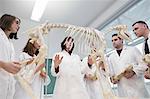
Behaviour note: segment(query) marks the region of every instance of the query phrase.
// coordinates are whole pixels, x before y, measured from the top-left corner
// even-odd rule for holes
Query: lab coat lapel
[[[3,44],[3,48],[4,46],[5,48],[4,52],[5,50],[8,56],[5,57],[8,57],[8,60],[11,60],[12,46],[8,38],[2,29],[0,29],[1,41],[1,42],[5,43]]]
[[[124,46],[120,55],[120,59],[121,58],[125,55],[123,54],[128,54],[126,52],[127,48],[128,47]]]

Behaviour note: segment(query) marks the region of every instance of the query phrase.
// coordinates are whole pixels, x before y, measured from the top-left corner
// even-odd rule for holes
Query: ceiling
[[[18,34],[19,36],[19,40],[15,41],[14,42],[16,51],[20,52],[27,40],[27,36],[28,35],[23,32],[30,28],[31,28],[45,22],[47,20],[52,23],[64,23],[76,25],[81,26],[86,26],[93,27],[99,29],[100,29],[116,18],[128,8],[137,2],[139,1],[137,0],[49,0],[49,1],[42,17],[39,23],[30,19],[32,12],[32,10],[34,6],[35,0],[0,0],[0,15],[6,13],[14,15],[20,18],[21,20],[21,26],[20,30]],[[65,34],[63,30],[52,30],[46,38],[46,41],[49,47],[49,50],[48,57],[52,57],[55,52],[60,51],[60,43],[62,40],[67,34]]]
[[[49,20],[51,22],[66,23],[78,25],[84,26],[88,25],[97,17],[101,15],[114,3],[119,0],[49,0],[49,1],[42,17],[40,21],[40,23],[45,22],[45,20]],[[18,16],[19,18],[26,19],[31,21],[30,19],[32,12],[33,7],[36,0],[1,0],[0,3],[0,12],[3,13],[9,13]]]

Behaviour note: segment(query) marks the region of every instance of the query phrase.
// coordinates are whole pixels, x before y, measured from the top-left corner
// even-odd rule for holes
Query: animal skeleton
[[[143,57],[143,61],[148,64],[150,64],[150,54],[147,54]],[[150,66],[148,69],[148,73],[150,73]]]
[[[99,49],[100,50],[93,49],[90,55],[92,58],[93,62],[96,66],[96,70],[94,74],[96,74],[90,79],[95,80],[99,80],[99,82],[101,86],[102,92],[104,99],[130,99],[126,97],[125,98],[116,96],[114,95],[112,90],[111,87],[111,86],[107,78],[108,76],[109,78],[108,68],[104,58],[104,54],[103,50]],[[103,70],[105,71],[101,74],[104,76],[101,76],[100,72],[101,72],[100,70],[100,66],[102,70]],[[138,99],[136,98],[131,98],[134,99]],[[116,78],[118,79],[118,75]],[[101,79],[103,79],[102,81],[101,83]]]
[[[113,29],[114,30],[118,31],[118,35],[122,38],[126,40],[131,41],[131,39],[127,33],[127,25],[117,25],[112,27],[109,29],[110,33]]]
[[[134,66],[130,65],[122,71],[120,71],[122,72],[118,74],[113,77],[113,79],[118,80],[118,81],[123,77],[125,72],[128,71],[132,70],[134,68],[132,67]]]
[[[87,53],[87,49],[88,49],[88,51],[92,50],[90,49],[87,48],[95,47],[98,48],[105,47],[106,42],[105,42],[104,38],[99,35],[98,34],[99,31],[92,28],[82,27],[66,24],[57,24],[45,23],[41,25],[28,30],[24,33],[28,33],[31,40],[30,42],[33,42],[38,40],[41,44],[41,46],[39,50],[39,53],[35,58],[30,65],[31,66],[31,70],[33,70],[32,66],[34,63],[38,63],[37,66],[37,68],[40,64],[44,63],[47,52],[47,47],[44,41],[42,34],[48,34],[49,31],[54,28],[66,28],[66,33],[69,33],[69,36],[71,36],[75,38],[77,38],[77,43],[78,43],[82,40],[83,40],[81,45],[80,43],[80,50],[82,50],[82,52],[86,51]],[[30,83],[32,78],[34,74],[35,73],[31,73],[31,76],[29,78],[23,79],[18,73],[17,78],[17,79],[21,84],[22,86],[25,90],[32,98],[32,99],[36,99],[36,98],[29,84],[29,81]]]
[[[15,75],[14,76],[18,82],[19,82],[21,86],[31,98],[32,99],[37,99],[37,98],[34,94],[32,89],[27,81],[22,77],[20,73],[22,72],[20,72]],[[23,67],[31,60],[27,60],[20,62],[20,63],[23,69]]]
[[[95,29],[86,27],[82,27],[68,24],[54,23],[45,23],[44,25],[43,23],[41,30],[44,32],[42,32],[43,34],[47,33],[52,29],[57,28],[55,29],[63,28],[67,30],[64,32],[68,33],[68,36],[72,36],[75,40],[76,38],[75,42],[79,45],[75,46],[78,47],[79,52],[82,52],[88,54],[86,53],[90,53],[90,52],[93,48],[94,47],[99,48],[106,47],[106,42],[101,32]],[[35,34],[37,31],[38,27],[34,27],[36,28],[33,28],[27,31],[30,34]]]
[[[86,27],[81,27],[72,25],[64,24],[57,24],[58,28],[61,26],[65,26],[63,27],[67,28],[65,32],[69,33],[69,36],[71,36],[75,38],[76,39],[76,43],[80,44],[81,45],[87,45],[85,49],[85,46],[80,46],[80,50],[85,51],[87,48],[88,47],[93,49],[93,47],[99,48],[106,47],[106,43],[104,38],[101,32],[95,29]],[[54,24],[52,26],[50,25],[51,28]],[[91,51],[91,50],[92,49],[88,50]]]
[[[85,52],[85,53],[89,54],[93,48],[95,48],[100,49],[95,53],[93,53],[92,57],[96,64],[96,57],[98,56],[100,58],[100,62],[104,63],[104,66],[106,66],[105,62],[104,61],[104,50],[106,46],[106,43],[104,37],[99,33],[101,32],[97,30],[92,28],[85,27],[81,27],[68,24],[49,23],[45,23],[40,26],[33,28],[27,31],[34,42],[35,39],[38,39],[43,42],[42,43],[41,51],[40,52],[31,64],[38,61],[39,63],[40,64],[44,62],[43,58],[44,59],[45,58],[47,51],[47,47],[45,43],[43,43],[44,41],[42,34],[47,34],[51,29],[56,28],[66,28],[66,33],[69,33],[69,36],[73,36],[72,37],[77,39],[76,41],[79,45],[79,49],[81,52]],[[126,98],[119,98],[112,94],[113,93],[108,92],[104,92],[105,99],[128,99]],[[31,94],[29,95],[34,98],[31,99],[37,99],[32,96],[34,96],[33,92],[30,89],[29,85],[22,84],[25,90],[30,90],[29,94]],[[121,31],[119,32],[120,34],[124,33],[125,29],[126,28],[117,27],[113,29],[116,29]],[[97,71],[96,74],[97,77],[99,75]],[[22,80],[18,79],[19,81],[23,83]],[[119,28],[123,29],[124,30],[119,30],[121,29]],[[41,58],[42,55],[42,60]],[[98,66],[97,67],[98,69]]]

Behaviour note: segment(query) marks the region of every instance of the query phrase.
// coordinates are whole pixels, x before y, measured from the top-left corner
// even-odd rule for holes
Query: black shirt
[[[120,56],[120,55],[122,51],[122,49],[120,50],[116,50],[119,56]]]
[[[147,41],[148,39],[149,38],[145,39],[145,49],[144,47],[145,54],[149,54],[149,49]]]

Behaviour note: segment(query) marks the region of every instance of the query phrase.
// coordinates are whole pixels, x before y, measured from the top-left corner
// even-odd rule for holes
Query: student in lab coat
[[[43,79],[46,78],[46,74],[45,76],[42,75],[41,77],[40,72],[41,74],[40,70],[44,67],[44,64],[41,65],[41,67],[40,65],[38,69],[36,66],[36,62],[35,65],[34,63],[31,67],[30,64],[25,66],[25,67],[22,68],[20,72],[21,72],[21,74],[22,78],[26,79],[26,77],[31,76],[30,74],[34,71],[35,71],[35,75],[34,76],[30,82],[28,82],[32,89],[34,93],[34,94],[37,98],[38,99],[43,99],[43,93],[45,93],[41,91],[43,91],[42,89],[44,81]],[[36,53],[40,47],[39,43],[37,41],[31,42],[32,39],[29,39],[26,45],[23,50],[23,51],[20,55],[19,59],[21,60],[19,61],[31,60],[31,62],[36,55]],[[31,99],[31,98],[22,87],[18,81],[16,83],[16,89],[14,97],[14,99]]]
[[[83,81],[83,77],[81,67],[81,61],[78,55],[72,53],[73,49],[74,49],[74,45],[73,41],[74,41],[72,37],[66,37],[61,44],[62,51],[58,53],[55,54],[53,58],[51,72],[53,76],[57,77],[56,80],[56,84],[54,90],[54,94],[52,98],[55,99],[85,99],[89,99],[89,97],[85,88],[84,82]]]
[[[112,40],[113,46],[116,50],[113,51],[110,55],[108,61],[109,59],[109,64],[112,78],[111,76],[111,82],[118,85],[118,92],[119,96],[124,97],[132,97],[145,98],[149,98],[149,95],[145,87],[144,82],[143,75],[146,68],[145,64],[143,64],[140,62],[142,57],[138,49],[134,47],[124,46],[123,43],[123,39],[116,34],[112,35]],[[130,65],[134,66],[132,67],[134,68],[129,71],[126,71],[121,79],[119,80],[114,79],[113,76],[120,74],[123,70],[129,66]]]
[[[133,29],[133,31],[136,35],[138,37],[144,37],[145,40],[143,46],[143,52],[145,55],[150,53],[150,30],[146,22],[142,21],[138,21],[136,22],[132,25]],[[145,72],[145,77],[146,79],[150,79],[150,72],[148,71]],[[146,65],[150,68],[150,64]]]
[[[13,99],[13,97],[15,90],[15,81],[12,74],[16,74],[21,68],[19,63],[14,61],[15,54],[14,53],[14,49],[12,43],[10,42],[9,35],[12,33],[16,33],[18,31],[19,25],[20,23],[18,22],[16,17],[11,15],[5,14],[0,18],[0,98],[3,99]]]
[[[105,69],[103,63],[99,63],[99,60],[97,60],[97,63],[99,67],[96,66],[93,61],[91,55],[88,55],[90,56],[84,58],[82,62],[84,67],[84,69],[83,69],[85,73],[84,73],[85,75],[84,80],[85,78],[85,83],[89,96],[90,94],[90,99],[106,99],[106,96],[105,95],[107,94],[107,97],[111,98],[113,98],[112,96],[110,97],[108,95],[112,95],[112,90],[109,82],[107,77],[105,75]],[[95,75],[96,72],[97,72],[99,73]]]

